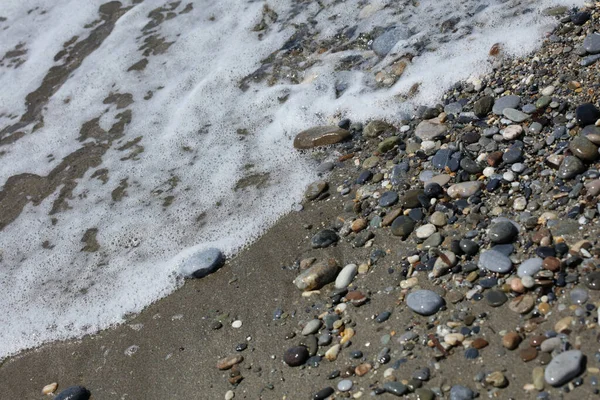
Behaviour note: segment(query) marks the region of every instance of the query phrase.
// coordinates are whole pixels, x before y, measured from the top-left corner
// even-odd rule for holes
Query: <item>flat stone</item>
[[[553,358],[546,368],[544,376],[547,383],[553,386],[559,386],[568,382],[581,373],[583,365],[583,353],[578,350],[570,350],[559,354]]]
[[[523,130],[522,126],[518,125],[509,125],[503,130],[502,135],[505,140],[513,140],[520,136],[523,132]]]
[[[389,191],[382,194],[378,202],[378,204],[382,207],[388,207],[393,205],[397,203],[399,198],[397,192],[393,191]]]
[[[302,335],[307,336],[316,333],[320,328],[322,324],[322,322],[321,321],[317,319],[313,319],[306,323],[306,324],[302,330]]]
[[[513,299],[509,303],[509,309],[520,314],[525,314],[532,310],[535,305],[536,298],[531,295],[524,295]]]
[[[600,33],[591,33],[585,38],[583,43],[583,47],[587,53],[591,54],[595,54],[600,53]]]
[[[180,270],[183,276],[193,278],[202,278],[218,270],[225,262],[225,257],[219,249],[213,248],[209,248],[193,255],[182,264]]]
[[[87,400],[90,398],[91,394],[89,390],[82,386],[72,386],[65,389],[58,394],[53,400]]]
[[[523,113],[523,112],[513,108],[504,108],[503,113],[503,115],[511,121],[519,123],[524,121],[530,118],[531,117],[527,114]]]
[[[381,153],[385,153],[393,149],[400,141],[399,137],[395,136],[392,136],[385,139],[381,142],[379,143],[378,147],[378,151]]]
[[[352,281],[356,275],[358,271],[358,266],[355,264],[348,264],[341,270],[337,277],[335,281],[335,289],[341,289],[346,288]]]
[[[348,379],[344,379],[339,382],[338,383],[337,387],[340,392],[346,392],[351,390],[353,386],[353,384],[352,380]]]
[[[492,112],[497,115],[504,115],[503,113],[506,108],[510,108],[514,109],[520,105],[521,99],[519,96],[513,95],[505,96],[498,99],[496,99],[492,109]]]
[[[327,229],[325,229],[318,232],[312,237],[311,242],[312,249],[325,248],[335,243],[339,240],[339,237],[335,231]]]
[[[491,111],[494,104],[494,98],[491,96],[484,96],[476,101],[473,106],[473,110],[476,116],[482,118],[484,117]]]
[[[425,120],[419,123],[415,130],[415,135],[422,140],[433,140],[442,137],[447,133],[448,129],[445,124],[442,123],[436,118],[429,120]]]
[[[408,387],[400,382],[396,382],[392,381],[384,383],[383,388],[386,392],[394,395],[399,397],[402,396],[408,392]]]
[[[335,389],[331,387],[327,387],[320,390],[313,395],[312,400],[325,400],[331,396],[335,393]],[[339,384],[338,382],[338,389],[341,382],[341,380]]]
[[[323,286],[335,280],[339,270],[339,266],[334,258],[329,260],[316,263],[295,278],[294,283],[299,290],[314,290],[319,289]]]
[[[600,194],[600,179],[596,179],[596,180],[589,181],[585,183],[585,187],[588,194],[592,196],[596,196],[596,195]]]
[[[436,313],[444,304],[444,300],[436,293],[430,290],[419,290],[410,293],[406,298],[406,303],[409,308],[415,312],[422,315],[428,316]]]
[[[304,195],[307,200],[313,200],[317,198],[323,192],[328,188],[328,183],[324,181],[318,181],[310,184],[307,188]]]
[[[504,274],[510,272],[512,268],[512,263],[510,259],[505,255],[498,251],[491,249],[481,253],[478,263],[479,268],[490,271]]]
[[[465,182],[455,184],[451,186],[447,189],[447,194],[452,198],[467,198],[473,195],[482,188],[483,184],[479,181],[471,181]]]
[[[510,350],[512,350],[516,349],[521,342],[522,340],[518,333],[514,332],[509,332],[503,336],[502,341],[502,345],[506,348]]]
[[[569,295],[572,303],[574,304],[581,305],[586,303],[589,297],[588,291],[582,288],[576,288],[572,290],[571,291]]]
[[[372,45],[372,49],[378,56],[382,57],[388,54],[393,48],[398,41],[408,39],[411,35],[410,30],[404,27],[395,27],[388,30],[379,36],[373,41]]]
[[[348,130],[342,129],[336,126],[321,126],[319,127],[314,127],[297,134],[294,140],[294,147],[298,149],[308,149],[316,147],[334,144],[343,141],[352,135]]]
[[[412,189],[405,192],[405,193],[400,200],[399,205],[400,205],[406,208],[414,208],[420,206],[419,196],[425,193],[422,189]]]
[[[520,264],[517,270],[517,273],[519,277],[529,276],[533,276],[542,269],[543,259],[538,257],[534,257],[524,261]]]
[[[244,359],[244,357],[240,355],[234,355],[232,356],[226,357],[219,360],[216,365],[217,369],[222,370],[226,370],[230,369],[235,365],[241,363]]]
[[[422,239],[422,240],[426,239],[436,232],[436,228],[435,225],[431,224],[425,224],[416,229],[415,234],[418,239]]]
[[[413,231],[415,226],[415,222],[410,218],[406,216],[401,215],[394,220],[391,226],[391,230],[393,235],[398,236],[405,238],[409,236]]]
[[[520,350],[519,355],[522,360],[522,361],[527,362],[532,360],[536,358],[538,354],[537,349],[533,347],[527,347],[525,348]]]
[[[502,292],[497,290],[490,290],[486,292],[486,296],[485,296],[488,303],[491,307],[498,307],[504,304],[508,299],[508,298],[505,293]]]
[[[395,132],[396,128],[392,125],[384,121],[380,120],[373,120],[367,124],[363,130],[363,135],[370,138],[374,138],[379,136],[387,132]]]
[[[557,176],[562,179],[570,179],[581,173],[585,171],[585,167],[581,160],[574,156],[566,156],[561,163],[557,173]]]

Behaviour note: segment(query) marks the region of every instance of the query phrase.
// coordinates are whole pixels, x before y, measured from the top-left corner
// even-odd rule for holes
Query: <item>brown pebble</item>
[[[351,227],[352,231],[356,233],[361,231],[367,227],[367,222],[365,219],[361,218],[358,219],[352,222]]]
[[[231,368],[235,365],[238,364],[244,360],[243,356],[239,355],[233,355],[235,356],[230,356],[222,359],[217,362],[216,367],[220,370],[227,370]]]
[[[244,379],[242,375],[236,375],[238,376],[230,377],[229,376],[228,380],[231,385],[235,385],[238,384]]]
[[[529,341],[530,346],[535,347],[536,347],[540,346],[543,341],[546,340],[546,337],[541,335],[535,335],[530,338]]]
[[[352,366],[349,366],[341,372],[340,376],[343,378],[346,378],[354,376],[355,374],[356,367]]]
[[[476,338],[472,343],[471,345],[476,349],[481,349],[487,347],[489,343],[484,339],[482,338]]]
[[[366,374],[370,371],[372,367],[371,364],[367,363],[363,363],[363,364],[358,365],[355,370],[355,374],[360,377]]]
[[[539,355],[538,360],[539,361],[541,365],[547,365],[552,359],[552,357],[550,353],[545,352],[541,352]]]
[[[504,347],[510,350],[513,350],[517,348],[521,341],[522,340],[520,336],[515,332],[510,332],[506,334],[505,334],[502,339],[502,343]]]
[[[543,261],[542,267],[547,270],[554,272],[559,271],[560,269],[561,263],[559,259],[555,257],[549,256],[551,257],[546,257]]]
[[[497,151],[490,153],[487,158],[487,162],[489,166],[495,167],[499,165],[502,160],[503,155],[503,151]]]
[[[531,361],[532,360],[536,358],[538,353],[537,349],[533,347],[528,347],[524,349],[523,349],[519,352],[520,358],[525,362]]]
[[[394,220],[399,216],[402,214],[402,208],[397,208],[392,210],[383,218],[382,222],[382,226],[387,226],[391,225]]]
[[[509,309],[520,314],[525,314],[529,312],[534,308],[536,299],[533,295],[523,295],[518,297],[511,300],[508,304]]]
[[[366,302],[368,298],[362,292],[355,290],[356,291],[351,291],[347,293],[345,297],[347,301],[351,302],[352,305],[357,306],[357,307],[362,305]]]
[[[489,55],[492,56],[498,56],[501,50],[501,45],[500,43],[496,43],[494,44],[493,44],[489,51]]]

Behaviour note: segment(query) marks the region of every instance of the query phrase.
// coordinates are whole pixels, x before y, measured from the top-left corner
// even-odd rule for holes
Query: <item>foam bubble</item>
[[[339,2],[319,11],[317,2],[302,4],[288,0],[268,2],[278,19],[264,15],[263,3],[228,0],[193,2],[193,9],[184,14],[185,2],[169,12],[177,14],[142,34],[152,10],[170,5],[158,0],[148,0],[132,6],[117,22],[112,32],[51,97],[42,112],[44,124],[35,131],[24,127],[25,137],[4,146],[0,174],[3,183],[13,175],[25,173],[46,177],[58,169],[64,157],[91,147],[102,153],[98,162],[76,177],[71,192],[61,195],[74,180],[52,181],[54,192],[38,203],[28,202],[19,217],[0,232],[0,279],[5,293],[0,300],[0,358],[51,340],[78,337],[116,324],[176,289],[182,282],[175,272],[185,259],[199,250],[216,247],[231,255],[256,238],[300,200],[305,186],[315,179],[315,161],[291,147],[296,132],[318,124],[335,123],[334,114],[361,120],[378,117],[394,120],[417,104],[434,102],[450,84],[488,69],[487,53],[492,44],[501,41],[508,52],[517,55],[532,50],[554,20],[540,17],[538,12],[509,16],[531,4],[536,10],[554,4],[571,4],[565,0],[528,2],[425,0],[416,8],[411,1]],[[74,35],[83,40],[97,24],[99,1],[45,0],[30,2],[4,0],[1,15],[8,19],[0,24],[0,55],[22,42],[27,51],[19,68],[0,67],[0,129],[15,122],[25,110],[24,96],[37,88],[50,67],[63,63],[53,58]],[[238,87],[241,80],[259,68],[263,60],[283,46],[294,33],[291,23],[303,24],[310,19],[316,23],[308,27],[323,41],[335,39],[343,27],[349,42],[360,40],[359,34],[401,23],[412,29],[413,35],[394,44],[387,56],[379,59],[366,47],[311,53],[304,62],[313,66],[298,71],[284,70],[276,82],[251,82],[245,92]],[[377,88],[373,75],[405,52],[413,52],[425,42],[429,50],[414,58],[404,76],[391,88]],[[150,35],[162,44],[173,42],[165,53],[144,56],[141,49]],[[419,81],[423,87],[412,103],[400,103],[395,96]],[[364,67],[344,71],[336,67],[345,57],[362,56]],[[438,22],[460,15],[456,32],[440,36]],[[97,135],[80,140],[82,125],[98,118]],[[131,112],[131,123],[125,124],[121,138],[107,139],[112,127],[116,132],[125,112]],[[121,107],[107,96],[130,94],[134,103]],[[149,61],[144,70],[127,72],[130,67],[145,57]],[[264,18],[268,26],[261,34],[252,29]],[[472,18],[466,15],[484,5]],[[61,204],[60,211],[51,214],[56,204]]]

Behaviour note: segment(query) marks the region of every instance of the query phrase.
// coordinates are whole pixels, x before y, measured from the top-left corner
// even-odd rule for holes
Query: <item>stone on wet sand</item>
[[[543,259],[538,257],[534,257],[524,261],[520,264],[517,270],[517,273],[519,277],[529,276],[533,276],[542,269]]]
[[[422,315],[426,316],[434,314],[444,305],[444,300],[436,293],[430,290],[419,290],[410,293],[406,298],[406,303],[409,308],[415,312]]]
[[[422,140],[432,140],[437,138],[442,137],[447,133],[448,129],[446,125],[440,122],[438,118],[433,118],[435,119],[421,121],[417,127],[416,126],[415,135]]]
[[[339,240],[339,237],[335,231],[328,229],[323,229],[314,235],[311,240],[311,244],[312,248],[316,249],[321,248],[325,248],[331,245]]]
[[[578,350],[569,350],[555,356],[546,368],[544,376],[547,383],[553,386],[559,386],[565,384],[578,375],[582,370],[584,357],[582,352]]]
[[[405,238],[409,236],[413,231],[415,226],[415,222],[410,218],[406,216],[401,215],[394,220],[391,225],[391,230],[393,235],[398,236]]]
[[[595,54],[600,53],[600,33],[598,32],[597,32],[589,34],[584,40],[583,43],[583,47],[586,52],[590,54]]]
[[[358,266],[355,264],[348,264],[341,270],[337,277],[335,281],[335,289],[341,289],[346,288],[352,281],[356,275],[358,271]]]
[[[318,182],[314,182],[308,186],[305,192],[305,198],[308,200],[313,200],[317,198],[322,193],[327,189],[328,185],[328,183],[324,181],[316,181]]]
[[[396,128],[392,125],[384,121],[380,120],[373,120],[366,125],[363,131],[363,136],[370,138],[375,138],[387,132],[395,132]]]
[[[334,144],[342,141],[351,136],[350,132],[348,130],[342,129],[336,126],[321,126],[311,128],[298,133],[294,140],[294,147],[298,149],[307,149]]]
[[[286,350],[284,354],[283,359],[286,364],[291,367],[296,367],[304,364],[309,357],[309,352],[305,346],[295,346]]]
[[[339,271],[339,266],[336,260],[330,258],[329,260],[316,263],[308,269],[303,272],[294,280],[294,284],[301,290],[313,290],[318,289],[327,284],[334,281]]]
[[[385,153],[393,149],[400,141],[399,137],[395,136],[392,136],[385,139],[381,142],[379,143],[378,147],[378,151],[381,153]]]
[[[235,365],[240,363],[244,360],[243,356],[239,355],[234,355],[232,356],[226,357],[219,360],[216,365],[217,369],[222,370],[226,370],[230,369]]]
[[[475,394],[472,390],[467,387],[460,385],[455,385],[451,387],[449,398],[451,400],[470,400],[474,399],[475,395]]]
[[[396,382],[392,381],[384,383],[383,388],[386,392],[394,395],[399,397],[402,396],[408,392],[408,387],[400,382]]]
[[[494,98],[491,96],[485,96],[474,102],[473,109],[476,115],[481,118],[484,117],[491,111],[494,104]]]
[[[482,188],[483,184],[479,181],[471,181],[465,182],[455,184],[451,186],[447,189],[447,194],[452,198],[467,198],[473,195]]]
[[[599,158],[600,154],[598,152],[598,146],[597,146],[585,137],[581,136],[577,136],[573,138],[569,144],[569,148],[573,154],[575,156],[583,161],[587,161],[589,162],[594,161]]]
[[[496,250],[491,249],[486,251],[482,252],[479,258],[478,265],[481,269],[504,274],[509,272],[512,268],[512,263],[510,259],[504,254]]]
[[[90,398],[91,394],[89,390],[82,386],[71,386],[60,392],[53,400],[87,400]]]
[[[301,334],[305,336],[310,335],[316,333],[320,328],[322,324],[322,322],[321,321],[317,319],[313,319],[313,320],[308,321],[302,330]]]
[[[180,270],[183,276],[193,278],[202,278],[218,270],[225,262],[225,257],[219,249],[214,248],[210,248],[193,255],[182,263]]]

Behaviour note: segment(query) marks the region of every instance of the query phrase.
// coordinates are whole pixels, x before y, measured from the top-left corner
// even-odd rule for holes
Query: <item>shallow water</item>
[[[297,131],[319,124],[336,123],[342,116],[358,121],[380,116],[394,122],[411,113],[416,105],[435,103],[450,85],[490,69],[489,51],[493,43],[501,43],[505,54],[522,55],[535,49],[554,22],[539,12],[548,6],[574,3],[567,1],[325,1],[220,1],[167,2],[35,1],[5,0],[0,8],[0,173],[3,186],[0,195],[0,280],[4,294],[0,300],[0,358],[48,341],[81,336],[115,324],[176,289],[181,283],[177,266],[196,250],[217,246],[230,255],[254,239],[301,200],[304,187],[316,178],[314,157],[294,151],[291,144]],[[390,78],[401,62],[407,65],[400,77]]]

